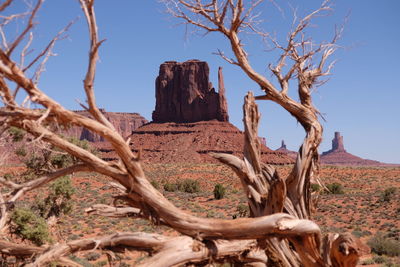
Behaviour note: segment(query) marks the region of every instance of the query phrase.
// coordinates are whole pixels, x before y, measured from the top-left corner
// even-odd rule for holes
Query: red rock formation
[[[334,139],[332,141],[332,149],[323,153],[323,155],[334,152],[346,152],[345,148],[344,150],[343,136],[340,135],[340,132],[335,132],[334,135]]]
[[[131,135],[133,131],[144,124],[148,122],[145,118],[136,113],[109,112],[105,112],[105,110],[101,110],[105,116],[113,125],[118,132],[125,138]],[[86,128],[78,127],[72,127],[62,132],[64,135],[77,138],[81,140],[87,140],[91,142],[99,142],[104,141],[103,137],[93,133]],[[88,111],[74,111],[77,113],[84,116],[91,117]]]
[[[339,165],[364,166],[385,166],[386,164],[377,161],[365,159],[358,157],[347,152],[344,147],[343,138],[340,134],[340,132],[335,132],[334,138],[332,141],[332,149],[328,151],[322,153],[321,160],[322,164]]]
[[[168,61],[160,65],[159,75],[156,79],[156,105],[152,115],[153,122],[161,123],[166,122],[191,122],[204,121],[216,119],[220,121],[228,121],[227,106],[224,93],[225,89],[224,87],[221,68],[219,71],[219,82],[220,90],[217,94],[209,81],[209,68],[207,63],[199,60],[191,60],[181,63],[173,61]]]
[[[275,150],[275,151],[284,153],[290,157],[291,158],[295,160],[297,157],[297,152],[289,150],[288,150],[284,141],[285,140],[282,140],[281,147]]]
[[[237,128],[229,122],[221,122],[216,120],[191,123],[151,123],[144,125],[132,133],[131,140],[131,146],[133,151],[141,151],[141,159],[146,162],[166,163],[177,162],[189,162],[193,163],[210,162],[217,162],[207,153],[212,152],[232,154],[241,157],[243,156],[244,134]],[[264,162],[272,164],[290,164],[295,162],[283,153],[273,151],[262,144],[262,158]],[[103,154],[103,158],[110,160],[116,159],[115,151],[105,144],[99,149]]]

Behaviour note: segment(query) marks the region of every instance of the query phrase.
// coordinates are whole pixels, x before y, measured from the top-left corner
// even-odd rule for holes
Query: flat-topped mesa
[[[218,82],[219,90],[217,93],[209,80],[209,68],[207,62],[196,60],[191,60],[181,63],[173,61],[167,61],[160,65],[159,74],[155,81],[156,91],[156,105],[152,115],[153,122],[160,123],[169,122],[188,123],[193,122],[214,120],[223,121],[229,121],[227,110],[227,102],[225,96],[225,90],[222,72],[222,68],[219,69],[218,76]]]
[[[334,139],[332,141],[332,149],[328,151],[324,152],[323,151],[323,155],[325,155],[329,153],[338,152],[346,152],[345,148],[344,150],[343,136],[340,135],[340,132],[335,132],[334,135]]]
[[[132,134],[132,132],[144,124],[148,122],[144,117],[137,113],[113,112],[107,112],[103,109],[100,110],[110,122],[116,130],[122,137],[126,138]],[[66,129],[62,131],[63,135],[70,137],[74,137],[81,140],[86,140],[92,142],[100,142],[105,141],[103,137],[99,135],[94,133],[83,127],[73,126],[73,127]],[[73,111],[83,116],[92,117],[88,111],[78,110],[79,111]]]

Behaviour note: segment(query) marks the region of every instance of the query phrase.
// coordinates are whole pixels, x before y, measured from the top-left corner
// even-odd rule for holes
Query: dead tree
[[[129,142],[121,137],[96,106],[94,91],[94,80],[99,48],[102,43],[98,37],[93,0],[79,0],[87,20],[90,38],[89,62],[84,84],[88,106],[84,106],[91,114],[93,119],[82,116],[66,109],[42,91],[37,82],[42,63],[46,62],[56,41],[61,38],[65,30],[61,31],[38,56],[28,63],[17,62],[14,49],[25,42],[26,46],[19,50],[24,53],[32,40],[29,36],[35,16],[43,1],[39,0],[29,13],[26,26],[13,42],[7,42],[3,34],[3,44],[0,50],[0,90],[4,108],[0,109],[0,122],[3,129],[12,126],[23,129],[42,142],[46,142],[80,159],[79,163],[53,172],[26,183],[16,183],[0,177],[1,184],[12,189],[9,193],[0,196],[0,232],[7,226],[9,206],[25,193],[64,175],[84,171],[92,171],[110,177],[121,191],[120,199],[125,199],[128,208],[120,208],[96,205],[86,212],[109,216],[122,216],[128,213],[168,226],[182,234],[176,238],[154,234],[136,233],[118,233],[43,247],[12,244],[5,240],[0,240],[0,253],[29,257],[33,261],[27,266],[41,266],[47,262],[57,260],[68,265],[74,265],[64,256],[78,251],[117,246],[152,251],[152,256],[141,266],[177,266],[186,264],[203,265],[226,260],[243,265],[262,266],[354,266],[358,258],[357,248],[352,237],[348,235],[333,235],[322,240],[320,228],[310,220],[311,195],[309,187],[318,167],[318,146],[321,141],[322,128],[318,120],[318,113],[311,101],[311,90],[321,76],[328,74],[329,68],[325,69],[326,60],[334,51],[334,42],[315,47],[307,40],[296,41],[313,16],[329,8],[325,5],[302,20],[290,35],[287,47],[276,44],[283,52],[278,64],[270,67],[277,78],[281,87],[280,91],[267,79],[252,68],[237,33],[246,28],[256,30],[251,22],[253,8],[262,1],[253,1],[251,6],[246,8],[242,0],[208,1],[204,4],[201,0],[167,1],[174,6],[169,10],[187,22],[210,31],[221,32],[229,40],[236,59],[226,59],[242,68],[248,76],[259,84],[265,95],[257,98],[274,101],[283,107],[301,123],[307,133],[291,174],[283,179],[273,167],[260,162],[260,146],[257,136],[257,129],[260,116],[252,94],[246,96],[244,105],[245,143],[243,159],[223,154],[213,154],[216,158],[232,167],[241,180],[251,211],[251,217],[232,220],[202,218],[194,216],[176,207],[151,185],[145,176],[140,161],[140,156],[132,153]],[[51,129],[53,124],[81,126],[100,135],[112,145],[119,157],[119,161],[107,162],[94,154],[68,141]],[[300,103],[288,97],[289,82],[292,78],[297,80]],[[27,76],[27,70],[36,65],[40,65],[33,79]],[[26,101],[18,104],[16,96],[23,90],[27,95]],[[288,58],[294,62],[285,75],[281,72]],[[30,101],[42,106],[44,110],[32,109],[25,104]],[[19,16],[3,17],[2,27]],[[4,10],[14,1],[10,0],[1,4],[0,11]],[[320,63],[314,66],[311,60],[321,54]]]

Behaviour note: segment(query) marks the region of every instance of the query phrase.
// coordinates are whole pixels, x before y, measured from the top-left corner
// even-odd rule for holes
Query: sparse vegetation
[[[50,236],[46,222],[43,218],[39,216],[29,209],[25,208],[16,208],[12,214],[11,219],[13,223],[14,227],[13,232],[21,236],[22,238],[27,239],[38,245],[42,245],[47,242],[51,240]]]
[[[236,209],[236,215],[235,213],[232,217],[232,218],[236,219],[234,218],[248,217],[249,213],[249,209],[248,205],[243,204],[239,204]]]
[[[317,192],[321,190],[321,186],[318,184],[311,184],[311,186],[310,187],[312,192]]]
[[[168,182],[164,183],[163,187],[165,191],[172,192],[179,191],[189,193],[195,193],[200,192],[200,185],[198,180],[190,179],[186,179],[173,183]]]
[[[390,187],[386,189],[381,193],[380,197],[380,201],[383,202],[390,202],[394,195],[395,195],[396,191],[397,191],[395,187]]]
[[[15,153],[17,156],[24,157],[27,155],[27,152],[25,148],[21,146],[22,147],[18,147],[15,151]]]
[[[330,194],[344,194],[344,192],[342,184],[338,183],[334,182],[336,183],[331,183],[326,185],[327,189],[328,189],[327,193]]]
[[[73,193],[74,195],[75,190],[72,185],[71,181],[69,177],[65,176],[58,179],[51,184],[49,190],[49,194],[43,201],[41,198],[36,201],[36,207],[39,211],[39,214],[44,218],[48,218],[51,216],[59,216],[63,214],[68,214],[72,209],[73,205],[72,198]]]
[[[13,126],[8,129],[8,133],[9,133],[11,137],[13,142],[18,142],[22,141],[26,133],[25,131],[19,128]]]
[[[226,188],[221,184],[216,184],[213,191],[214,197],[214,198],[218,200],[224,198],[226,192]]]
[[[373,252],[379,255],[395,256],[399,256],[400,254],[400,241],[391,239],[386,237],[382,232],[377,232],[370,240],[369,238],[368,244]]]

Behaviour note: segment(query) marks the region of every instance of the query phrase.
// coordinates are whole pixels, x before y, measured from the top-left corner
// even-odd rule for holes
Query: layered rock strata
[[[207,63],[199,60],[191,60],[181,63],[173,61],[168,61],[160,65],[159,74],[155,81],[156,91],[156,105],[152,115],[153,122],[159,123],[170,122],[191,122],[206,121],[215,119],[219,121],[228,121],[227,103],[225,97],[225,89],[223,80],[222,69],[220,68],[218,73],[219,83],[219,92],[216,92],[209,80],[209,68]]]

